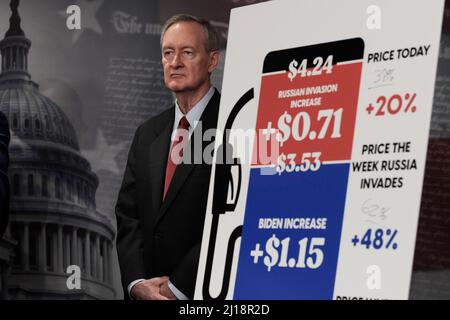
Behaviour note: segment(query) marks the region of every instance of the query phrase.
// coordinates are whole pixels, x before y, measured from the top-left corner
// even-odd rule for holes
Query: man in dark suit
[[[8,148],[10,139],[9,128],[8,122],[4,114],[0,111],[0,238],[2,237],[6,228],[8,223],[9,207],[9,192],[8,169],[9,161]]]
[[[196,139],[209,129],[216,129],[220,96],[216,89],[212,87],[210,77],[219,62],[218,35],[207,21],[188,15],[178,15],[169,19],[163,28],[161,38],[162,59],[165,86],[175,94],[176,100],[173,107],[148,120],[137,129],[130,150],[123,180],[116,206],[116,212],[118,228],[117,247],[125,298],[160,300],[193,298],[206,208],[211,170],[210,162],[201,161],[205,145],[212,143]]]

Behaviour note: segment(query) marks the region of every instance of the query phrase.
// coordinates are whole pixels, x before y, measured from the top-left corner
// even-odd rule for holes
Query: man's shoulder
[[[2,125],[2,127],[0,127],[1,128],[4,128],[4,126],[3,126],[6,122],[7,124],[7,119],[5,114],[1,111],[0,112],[0,122]]]
[[[166,110],[165,110],[158,114],[150,118],[140,125],[138,129],[141,132],[155,132],[157,133],[164,129],[167,124],[171,121],[173,120],[174,114],[174,108],[173,106]]]
[[[5,115],[0,111],[0,134],[5,135],[9,135],[9,126],[8,121]]]

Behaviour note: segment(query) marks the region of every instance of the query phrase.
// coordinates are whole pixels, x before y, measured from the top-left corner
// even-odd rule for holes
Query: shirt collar
[[[187,119],[190,125],[189,131],[191,132],[196,126],[201,117],[202,114],[213,95],[215,91],[214,87],[211,86],[207,93],[203,97],[197,104],[193,106],[189,112],[185,115],[183,114],[176,99],[175,104],[175,113],[174,130],[176,130],[180,121],[183,116],[186,116]]]

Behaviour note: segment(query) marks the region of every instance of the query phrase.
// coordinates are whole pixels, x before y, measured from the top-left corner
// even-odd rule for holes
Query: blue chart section
[[[234,299],[332,299],[336,270],[349,170],[349,164],[337,164],[335,165],[322,165],[319,171],[303,173],[284,173],[280,175],[260,175],[260,169],[251,169],[247,201],[234,295]],[[323,252],[323,261],[319,267],[315,269],[304,267],[285,267],[273,266],[269,272],[264,262],[265,256],[270,260],[266,252],[260,257],[256,264],[250,254],[259,242],[261,250],[265,252],[266,242],[274,235],[281,240],[290,237],[288,260],[294,258],[299,260],[299,241],[307,237],[309,245],[312,238],[325,238],[324,246],[315,246]],[[322,230],[288,229],[258,229],[260,218],[327,218],[326,229]],[[316,260],[318,255],[308,245],[305,259]],[[281,246],[277,249],[281,252]]]

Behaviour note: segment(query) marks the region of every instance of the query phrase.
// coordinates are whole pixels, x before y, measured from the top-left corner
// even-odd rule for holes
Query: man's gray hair
[[[215,28],[206,20],[192,15],[186,14],[179,14],[173,16],[166,21],[162,28],[160,42],[161,48],[162,46],[163,38],[168,29],[173,25],[180,22],[194,22],[199,24],[203,27],[205,36],[205,47],[207,52],[215,51],[219,49],[219,37],[217,32]]]

